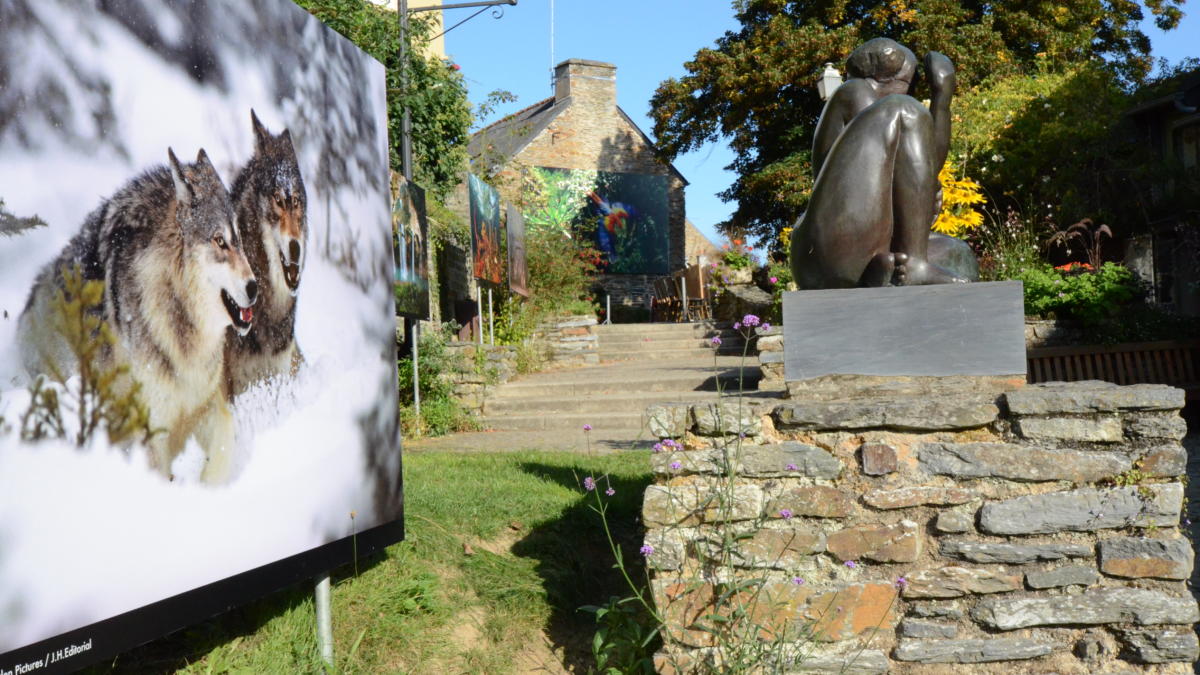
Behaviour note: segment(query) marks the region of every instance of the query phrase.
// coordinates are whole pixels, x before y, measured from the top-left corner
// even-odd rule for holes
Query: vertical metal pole
[[[413,379],[414,395],[414,410],[419,419],[421,409],[419,378],[419,332],[420,320],[414,317],[413,321],[412,334]]]
[[[481,346],[483,343],[483,333],[482,329],[483,317],[482,294],[482,286],[477,286],[477,315],[476,319],[477,335],[477,341]]]
[[[495,345],[494,332],[494,322],[493,299],[492,289],[488,288],[488,305],[489,327],[490,344],[494,346]]]
[[[315,599],[319,646],[322,659],[332,668],[334,664],[331,607],[330,575],[326,574],[318,578],[315,591]]]
[[[606,308],[604,324],[611,324],[611,295],[606,292]]]
[[[409,31],[408,0],[397,0],[397,10],[399,25],[400,37],[398,49],[399,55],[400,80],[402,101],[408,96],[408,81],[406,44]],[[401,155],[402,173],[406,180],[412,181],[411,115],[408,106],[402,103],[401,138]]]
[[[680,279],[682,306],[682,316],[684,321],[690,321],[690,313],[688,307],[688,301],[686,283],[686,268],[685,273]]]

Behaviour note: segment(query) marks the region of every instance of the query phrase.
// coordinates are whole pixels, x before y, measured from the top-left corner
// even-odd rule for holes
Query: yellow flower
[[[959,236],[983,223],[983,215],[971,206],[985,202],[980,185],[968,177],[958,178],[954,177],[954,165],[948,161],[939,173],[939,181],[942,187],[943,197],[942,210],[931,229],[952,236]]]

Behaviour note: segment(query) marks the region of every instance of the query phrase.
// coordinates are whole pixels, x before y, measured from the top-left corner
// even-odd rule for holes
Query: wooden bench
[[[1156,342],[1103,345],[1027,348],[1027,379],[1029,383],[1060,381],[1102,380],[1122,385],[1148,383],[1171,385],[1185,390],[1189,399],[1200,398],[1200,341],[1162,341]]]

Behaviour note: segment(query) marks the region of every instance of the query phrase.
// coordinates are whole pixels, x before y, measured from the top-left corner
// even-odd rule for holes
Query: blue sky
[[[551,95],[551,66],[568,58],[582,58],[616,64],[618,104],[649,135],[653,125],[648,115],[650,98],[661,80],[684,75],[683,63],[736,25],[730,0],[555,0],[554,8],[553,55],[551,49],[551,0],[520,0],[517,6],[505,6],[503,18],[493,19],[487,11],[445,35],[447,55],[462,67],[473,103],[481,102],[492,90],[504,89],[518,96],[517,102],[500,107],[491,121]],[[715,196],[731,184],[735,175],[722,169],[732,161],[732,153],[724,143],[717,143],[676,159],[674,165],[690,182],[686,192],[687,216],[712,240],[719,241],[713,225],[727,218],[734,208]],[[1188,55],[1200,57],[1200,6],[1185,5],[1188,14],[1179,29],[1163,34],[1147,22],[1155,54],[1175,63]],[[444,13],[447,27],[470,15],[473,9],[457,9]]]

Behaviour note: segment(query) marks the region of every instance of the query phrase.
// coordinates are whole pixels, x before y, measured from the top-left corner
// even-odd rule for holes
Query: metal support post
[[[482,288],[478,288],[477,297],[477,315],[476,319],[477,323],[477,341],[481,346],[483,343],[483,321]]]
[[[414,404],[414,409],[418,418],[420,417],[421,405],[419,379],[419,341],[420,337],[419,332],[420,320],[414,317],[412,328],[412,348],[413,370]]]
[[[494,326],[493,295],[492,290],[490,287],[488,290],[488,305],[489,331],[490,343],[493,347],[495,345]]]
[[[315,600],[319,647],[322,658],[330,667],[334,666],[333,640],[331,610],[331,587],[329,574],[325,574],[318,578],[315,591]]]
[[[602,324],[611,324],[611,296],[606,292],[606,297],[605,318]]]

